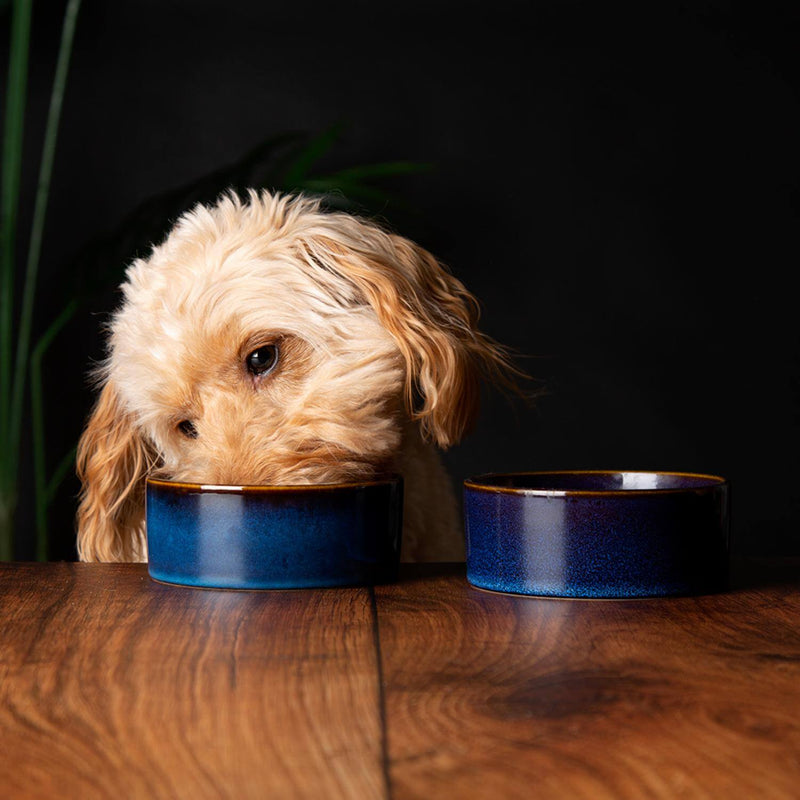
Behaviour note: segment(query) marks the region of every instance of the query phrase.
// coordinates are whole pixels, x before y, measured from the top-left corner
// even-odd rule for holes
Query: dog
[[[390,472],[403,475],[405,492],[402,556],[403,561],[458,561],[464,558],[463,534],[453,486],[437,452],[459,442],[476,418],[481,378],[509,388],[518,374],[507,349],[478,329],[479,306],[475,297],[430,252],[369,218],[323,208],[320,199],[304,195],[251,190],[244,196],[228,191],[212,205],[199,204],[179,218],[162,243],[127,268],[120,307],[113,313],[107,332],[107,356],[95,374],[99,396],[79,440],[77,467],[81,488],[77,519],[77,548],[80,561],[146,561],[144,493],[147,475],[185,482],[226,485],[335,483],[368,480]]]

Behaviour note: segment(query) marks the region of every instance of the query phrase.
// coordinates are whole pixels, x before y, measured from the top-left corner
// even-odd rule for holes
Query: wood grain
[[[369,590],[353,589],[257,593],[204,591],[164,586],[151,581],[142,565],[0,565],[0,795],[4,798],[240,798],[380,798],[386,796],[373,609]]]
[[[778,587],[708,597],[627,601],[559,601],[492,594],[469,587],[461,572],[447,576],[420,577],[376,590],[385,701],[390,785],[392,798],[605,798],[798,798],[800,794],[800,590]]]
[[[558,601],[493,594],[469,588],[461,567],[408,568],[399,583],[374,590],[346,589],[288,592],[220,592],[174,588],[152,582],[142,565],[0,564],[0,797],[5,798],[325,798],[612,798],[797,798],[800,791],[800,587],[779,584],[708,597],[630,601]]]

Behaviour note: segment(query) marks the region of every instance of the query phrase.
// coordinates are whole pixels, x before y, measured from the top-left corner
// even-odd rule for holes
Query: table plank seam
[[[378,687],[378,698],[381,744],[381,766],[384,782],[386,800],[392,800],[393,795],[391,782],[388,737],[387,710],[380,636],[379,621],[376,596],[374,587],[370,587],[369,592],[373,634],[376,662],[376,668]]]

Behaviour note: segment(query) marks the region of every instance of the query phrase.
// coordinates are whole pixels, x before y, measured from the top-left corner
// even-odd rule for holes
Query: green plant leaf
[[[283,188],[291,190],[296,188],[305,179],[314,163],[332,148],[333,144],[339,139],[343,125],[338,122],[324,131],[310,141],[289,166],[283,178],[282,183]]]
[[[431,163],[403,161],[390,162],[370,164],[342,169],[324,176],[331,180],[340,180],[346,182],[354,182],[430,172],[433,168]]]
[[[74,470],[77,451],[77,445],[73,445],[64,455],[54,470],[47,485],[45,495],[45,501],[48,507],[51,505],[56,493],[66,477]],[[45,531],[44,541],[49,541]]]
[[[45,421],[44,416],[42,376],[41,366],[44,355],[56,337],[76,313],[78,301],[73,298],[48,327],[33,349],[30,361],[30,379],[32,434],[32,446],[36,523],[36,546],[37,560],[46,561],[49,538],[47,528],[47,511],[56,488],[66,474],[66,469],[61,462],[49,483],[46,477]],[[54,483],[59,474],[58,483]]]
[[[340,192],[349,198],[360,198],[383,204],[392,201],[393,196],[384,190],[356,183],[339,180],[333,180],[329,178],[311,179],[302,182],[298,188],[317,194],[335,194]]]
[[[30,240],[26,264],[26,271],[20,315],[10,414],[10,471],[16,474],[21,436],[25,389],[26,369],[28,365],[34,301],[48,198],[59,125],[77,18],[81,0],[69,0],[65,13],[44,138]]]
[[[0,182],[0,490],[9,488],[16,478],[12,463],[14,457],[8,443],[11,432],[13,326],[14,322],[14,278],[16,251],[16,234],[19,200],[28,69],[32,0],[15,0],[12,15],[2,152],[2,178]],[[0,541],[0,557],[7,552],[6,543]]]
[[[0,507],[0,560],[11,560],[14,554],[13,527],[17,496],[16,454],[8,442],[14,432],[11,423],[12,392],[12,362],[14,315],[14,283],[16,232],[18,214],[23,145],[24,116],[26,100],[32,0],[15,0],[11,17],[11,30],[2,151],[2,177],[0,181]]]

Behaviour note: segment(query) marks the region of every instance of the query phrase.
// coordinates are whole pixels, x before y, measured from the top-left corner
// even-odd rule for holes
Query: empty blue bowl
[[[464,481],[464,492],[468,582],[479,588],[510,593],[553,597],[622,598],[713,593],[726,589],[728,579],[729,517],[729,489],[727,481],[719,476],[672,472],[564,471],[481,475]]]
[[[401,545],[403,485],[400,476],[368,482],[307,486],[223,486],[191,484],[148,479],[146,493],[146,517],[149,576],[158,581],[186,586],[231,589],[280,589],[372,585],[396,580]]]

